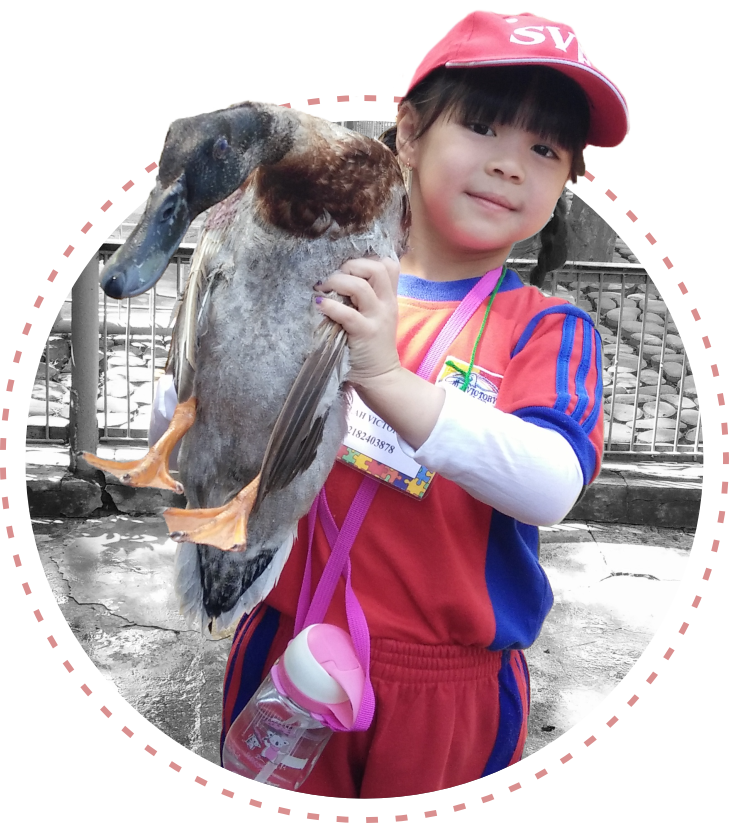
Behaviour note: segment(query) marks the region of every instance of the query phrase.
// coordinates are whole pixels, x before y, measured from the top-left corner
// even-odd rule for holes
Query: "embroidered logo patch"
[[[478,366],[474,365],[471,372],[465,393],[483,402],[495,404],[501,384],[503,376]],[[454,357],[447,357],[436,382],[442,382],[453,386],[462,390],[469,364]]]

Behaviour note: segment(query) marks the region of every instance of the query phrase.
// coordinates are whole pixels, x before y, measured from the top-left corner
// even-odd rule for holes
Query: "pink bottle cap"
[[[328,624],[314,624],[306,628],[291,640],[280,662],[274,667],[273,676],[286,694],[306,709],[327,719],[333,716],[343,729],[350,729],[359,711],[365,683],[365,674],[357,658],[350,635],[339,627]]]

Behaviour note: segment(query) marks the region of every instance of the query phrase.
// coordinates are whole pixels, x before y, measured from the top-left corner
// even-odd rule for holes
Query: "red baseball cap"
[[[592,65],[583,52],[571,27],[526,13],[515,15],[501,15],[491,12],[477,11],[470,14],[450,30],[443,39],[430,50],[417,69],[408,89],[408,93],[431,72],[439,67],[454,68],[519,65],[539,65],[552,67],[574,80],[585,91],[590,107],[590,125],[587,138],[589,144],[608,147],[618,145],[624,138],[628,130],[628,109],[623,95],[609,79]]]

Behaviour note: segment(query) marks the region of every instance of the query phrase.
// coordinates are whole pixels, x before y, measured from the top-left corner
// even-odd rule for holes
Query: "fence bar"
[[[686,395],[686,375],[690,368],[684,350],[681,378],[678,382],[678,405],[674,437],[659,443],[656,433],[663,383],[663,368],[668,355],[666,331],[671,314],[666,313],[666,326],[658,351],[664,356],[656,357],[659,380],[656,385],[641,386],[643,370],[651,364],[643,364],[647,345],[647,310],[655,288],[641,264],[582,261],[569,261],[547,280],[545,293],[559,294],[565,284],[564,296],[568,298],[573,289],[575,302],[584,301],[583,288],[589,295],[594,286],[597,292],[588,300],[595,302],[595,321],[609,326],[610,343],[614,342],[614,349],[604,361],[612,360],[610,383],[605,389],[605,439],[607,452],[623,455],[700,458],[702,450],[700,438],[701,423],[690,420],[696,430],[693,441],[681,435],[681,413],[686,407],[695,408]],[[128,301],[107,300],[106,295],[100,295],[100,316],[91,317],[81,324],[90,333],[95,323],[102,340],[89,337],[89,350],[94,353],[103,348],[103,360],[108,371],[113,338],[126,343],[122,350],[127,355],[114,361],[123,367],[117,370],[117,376],[126,379],[127,420],[110,425],[110,407],[124,406],[122,397],[112,403],[107,373],[100,392],[98,411],[100,443],[139,444],[145,442],[148,407],[154,391],[153,375],[162,358],[155,348],[159,339],[162,349],[168,346],[176,310],[168,305],[183,293],[195,245],[187,244],[174,256],[161,288],[155,287],[150,294]],[[150,372],[149,395],[142,394],[142,406],[138,418],[130,419],[132,396],[136,401],[140,397],[131,381],[131,342],[149,341],[150,351],[144,353]],[[49,370],[53,363],[48,345],[45,357],[45,393],[35,391],[37,398],[45,401],[45,418],[28,426],[28,443],[54,442],[50,416],[55,408],[50,388],[55,385]],[[625,307],[641,304],[637,294],[642,291],[643,316],[635,342],[624,335],[626,320]],[[66,313],[54,323],[52,335],[68,341],[72,324]],[[515,258],[508,262],[524,279],[536,261],[529,258]],[[622,376],[621,368],[626,362],[626,345],[637,352],[638,367]],[[109,241],[98,251],[101,265],[123,241]],[[617,325],[605,318],[609,309],[601,304],[607,294],[620,308],[614,315]],[[657,413],[651,415],[642,409],[644,395],[653,395]],[[651,423],[644,431],[638,420],[641,410]],[[70,432],[64,425],[60,431],[64,441],[70,439]],[[625,426],[617,437],[615,426],[625,418]],[[79,344],[73,341],[75,360],[79,361]],[[616,391],[618,381],[627,384],[621,393]],[[39,385],[43,385],[44,367],[39,372]],[[95,402],[87,404],[89,411],[96,406]]]
[[[82,451],[96,452],[98,441],[96,402],[99,373],[98,291],[99,267],[98,257],[95,253],[74,285],[72,291],[72,318],[71,341],[72,375],[69,428],[70,448],[70,471],[77,474],[83,474],[92,470],[78,457]]]

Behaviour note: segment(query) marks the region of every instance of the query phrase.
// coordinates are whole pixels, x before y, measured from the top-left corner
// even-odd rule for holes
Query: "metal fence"
[[[603,357],[605,448],[607,453],[664,455],[697,457],[703,450],[700,412],[694,379],[679,332],[658,290],[640,264],[574,262],[553,273],[545,284],[544,293],[560,296],[581,307],[591,315],[603,339]],[[515,261],[514,267],[525,276],[533,261]]]
[[[140,444],[146,440],[156,379],[163,373],[169,350],[175,311],[187,280],[194,245],[183,245],[178,249],[164,275],[153,290],[137,297],[118,301],[109,298],[99,290],[99,378],[96,404],[100,438],[101,442]],[[71,299],[69,295],[52,328],[36,375],[27,427],[28,443],[63,443],[68,441],[71,377],[73,362],[71,355]],[[105,242],[97,255],[102,267],[123,240]]]
[[[624,454],[699,456],[702,452],[701,417],[691,368],[678,331],[654,284],[639,264],[573,262],[548,277],[543,292],[563,297],[586,310],[594,319],[603,337],[606,451]],[[114,301],[99,293],[99,372],[97,409],[101,442],[141,444],[146,440],[155,379],[163,372],[169,348],[176,305],[184,289],[194,246],[181,246],[155,290],[130,300]],[[29,442],[67,442],[71,368],[69,298],[54,325],[38,370],[27,431]],[[517,259],[509,263],[526,280],[535,260]],[[106,242],[98,254],[102,266],[122,240]]]

